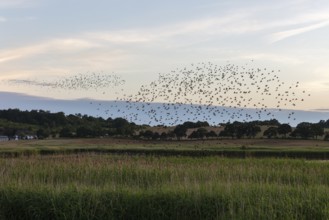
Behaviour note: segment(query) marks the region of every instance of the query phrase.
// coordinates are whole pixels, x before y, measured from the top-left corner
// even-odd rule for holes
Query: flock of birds
[[[21,84],[25,85],[34,86],[44,87],[52,89],[77,90],[88,90],[92,89],[96,90],[101,89],[123,85],[126,82],[118,76],[113,74],[96,73],[82,73],[75,75],[66,77],[62,77],[59,79],[50,81],[28,80],[17,80],[19,79],[11,80],[7,81],[12,84]]]
[[[142,121],[141,117],[148,116],[150,122],[160,124],[166,124],[169,120],[172,125],[181,123],[187,120],[192,121],[200,120],[207,121],[212,124],[216,123],[216,118],[220,117],[224,123],[229,120],[246,121],[276,118],[274,112],[279,112],[283,109],[295,108],[298,103],[303,102],[306,91],[305,90],[298,92],[299,82],[288,84],[281,80],[278,75],[278,71],[250,67],[231,64],[220,66],[214,64],[210,62],[200,62],[202,63],[192,64],[188,67],[174,70],[166,74],[159,74],[158,79],[147,85],[142,85],[137,94],[131,95],[126,95],[119,101],[125,101],[126,105],[124,109],[132,109],[126,118],[132,121]],[[296,120],[293,110],[287,116],[288,119]],[[250,109],[255,110],[255,114],[251,113]],[[162,103],[157,105],[151,103]]]
[[[311,96],[304,90],[299,89],[299,82],[289,84],[280,79],[278,72],[281,71],[270,70],[266,68],[255,68],[247,64],[242,66],[231,64],[227,64],[222,66],[214,64],[210,62],[202,62],[179,69],[175,69],[168,73],[158,75],[158,79],[148,84],[142,85],[136,94],[122,94],[111,106],[101,106],[101,103],[93,102],[89,104],[96,104],[98,111],[105,111],[105,114],[111,117],[118,116],[125,118],[129,121],[139,124],[141,123],[145,124],[145,117],[148,124],[176,125],[186,121],[196,121],[198,120],[207,121],[211,124],[215,124],[220,117],[223,123],[230,121],[245,121],[271,119],[275,117],[275,112],[279,112],[283,109],[292,109],[300,103],[304,101],[304,96]],[[81,89],[85,90],[92,89],[106,88],[110,89],[117,86],[123,85],[126,82],[116,75],[97,74],[94,73],[90,74],[81,74],[65,78],[52,82],[22,81],[16,80],[16,83],[29,83],[33,85],[64,89]],[[296,120],[293,110],[287,116],[288,119]]]

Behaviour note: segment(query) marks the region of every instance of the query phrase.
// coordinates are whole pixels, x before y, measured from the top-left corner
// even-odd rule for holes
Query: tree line
[[[296,128],[292,128],[288,123],[280,123],[275,119],[263,121],[240,122],[236,121],[232,123],[220,124],[224,128],[218,134],[214,131],[210,129],[205,129],[210,125],[203,124],[203,126],[190,126],[192,122],[186,122],[177,126],[172,130],[168,132],[163,132],[160,134],[157,132],[153,132],[151,129],[140,132],[139,137],[147,139],[171,139],[175,138],[179,140],[183,138],[191,139],[224,138],[240,139],[243,138],[254,138],[258,135],[271,139],[272,138],[289,138],[312,139],[317,139],[324,136],[324,140],[329,140],[329,133],[325,133],[325,128],[329,128],[329,120],[316,123],[302,122],[297,125]],[[196,128],[189,135],[187,135],[187,131],[192,128]],[[266,126],[266,129],[262,132],[261,126]]]
[[[0,135],[5,135],[9,137],[18,136],[23,137],[26,135],[33,135],[39,138],[57,137],[72,138],[87,138],[107,136],[136,137],[135,138],[159,140],[179,139],[231,138],[254,138],[258,135],[268,138],[290,138],[317,139],[324,136],[324,140],[329,140],[329,133],[325,133],[325,129],[329,127],[329,120],[322,120],[317,123],[302,122],[297,125],[296,128],[292,128],[289,124],[281,123],[275,119],[260,121],[260,120],[248,122],[230,122],[219,125],[224,128],[218,133],[208,128],[210,127],[209,123],[205,121],[192,122],[188,121],[174,127],[170,130],[159,133],[153,130],[154,128],[147,125],[138,125],[123,118],[104,118],[78,114],[72,114],[66,115],[62,112],[52,113],[48,111],[40,110],[22,111],[18,109],[10,109],[6,110],[0,110]],[[189,129],[194,129],[188,136],[187,134]],[[266,130],[262,131],[261,126],[266,126]]]
[[[78,114],[73,115],[73,114],[66,115],[62,112],[54,113],[42,110],[22,111],[18,109],[10,109],[6,110],[0,110],[0,135],[5,135],[10,137],[15,136],[35,135],[39,138],[56,137],[89,137],[112,136],[132,136],[135,130],[137,130],[143,127],[130,122],[123,118],[116,118],[114,119],[110,118],[104,119],[100,117],[96,117]]]

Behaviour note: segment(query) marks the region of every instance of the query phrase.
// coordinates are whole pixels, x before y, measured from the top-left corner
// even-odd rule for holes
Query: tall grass
[[[87,155],[66,155],[38,156],[15,158],[0,158],[0,219],[325,219],[329,218],[329,163],[320,161],[314,162],[299,160],[279,159],[228,159],[217,157],[196,158],[186,157],[160,157],[150,156],[98,155],[91,154]]]

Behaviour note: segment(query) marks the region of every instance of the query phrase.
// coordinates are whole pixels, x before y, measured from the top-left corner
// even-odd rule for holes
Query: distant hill
[[[145,124],[154,125],[161,124],[168,125],[179,124],[188,121],[205,121],[205,119],[212,119],[208,122],[213,125],[229,121],[236,121],[243,120],[243,118],[230,118],[228,114],[224,114],[220,117],[219,115],[207,115],[207,112],[197,112],[198,107],[205,107],[198,105],[192,105],[196,108],[193,108],[188,116],[184,113],[183,109],[189,107],[189,105],[182,105],[172,104],[174,111],[161,112],[163,104],[161,103],[150,103],[146,105],[143,103],[134,103],[128,110],[126,101],[115,101],[111,100],[107,101],[87,99],[63,100],[28,95],[24,94],[8,92],[0,92],[0,109],[17,108],[21,110],[39,110],[39,109],[52,112],[63,112],[66,114],[86,114],[91,116],[107,118],[111,117],[112,118],[122,117],[137,124]],[[294,110],[294,115],[288,119],[288,115],[293,111],[289,110],[285,110],[279,111],[275,109],[268,109],[267,112],[274,116],[275,119],[282,123],[290,123],[290,125],[294,126],[301,122],[305,121],[313,123],[329,119],[329,111],[308,111]],[[230,112],[237,111],[237,109],[217,106],[210,107],[219,111],[217,112]],[[244,112],[252,115],[254,120],[258,120],[256,111],[255,109],[243,109]],[[161,118],[165,114],[172,114],[172,119],[168,120],[158,121],[154,120]],[[268,120],[272,118],[272,116],[263,115],[259,120]],[[152,112],[152,114],[147,114],[144,112]],[[143,108],[145,111],[138,111]],[[135,117],[131,116],[135,114]]]

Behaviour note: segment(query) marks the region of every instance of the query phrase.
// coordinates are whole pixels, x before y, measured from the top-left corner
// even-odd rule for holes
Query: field
[[[287,158],[316,159],[324,160],[329,159],[329,141],[315,140],[269,139],[238,139],[206,140],[162,141],[148,141],[128,139],[102,138],[104,139],[64,139],[42,140],[0,142],[0,157],[11,157],[37,155],[66,154],[96,153],[100,154],[105,153],[115,154],[144,155],[173,156],[217,156],[243,158],[253,157]]]
[[[327,142],[319,141],[261,140],[218,140],[208,141],[156,142],[115,139],[79,139],[75,140],[53,140],[12,142],[0,143],[0,219],[329,219],[329,162],[322,160],[280,158],[272,155],[265,158],[257,154],[244,154],[244,159],[237,155],[233,158],[215,155],[204,156],[203,152],[297,152],[303,153],[312,152],[328,153],[329,146]],[[164,154],[165,150],[172,153]],[[189,152],[187,156],[182,154]]]

